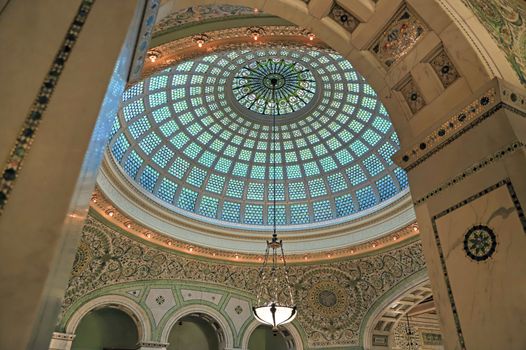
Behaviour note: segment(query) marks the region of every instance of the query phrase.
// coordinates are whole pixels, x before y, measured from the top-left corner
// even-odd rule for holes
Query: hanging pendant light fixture
[[[253,306],[253,313],[255,318],[262,323],[272,326],[273,331],[277,332],[279,326],[293,321],[297,314],[297,310],[294,302],[292,290],[289,279],[283,247],[283,242],[277,238],[276,221],[276,150],[275,141],[276,113],[273,113],[273,121],[271,133],[272,137],[273,181],[273,231],[271,241],[267,241],[267,245],[264,260],[259,272],[259,283],[257,293],[257,301],[255,306]],[[276,72],[264,78],[268,80],[267,84],[269,83],[272,90],[272,101],[275,101],[275,92],[279,73]],[[273,107],[280,109],[277,104]]]

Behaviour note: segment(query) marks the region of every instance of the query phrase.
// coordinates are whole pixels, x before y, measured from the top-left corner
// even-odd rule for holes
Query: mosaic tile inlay
[[[444,88],[448,87],[460,77],[460,75],[457,70],[453,63],[447,54],[444,49],[441,49],[429,62],[439,78]]]
[[[421,93],[411,77],[406,83],[401,86],[400,90],[407,104],[411,110],[413,114],[417,113],[420,110],[426,105],[425,101],[423,98]]]
[[[389,67],[406,55],[409,50],[414,46],[427,30],[423,23],[406,8],[405,8],[395,16],[393,21],[374,43],[371,50],[380,62],[386,66]]]
[[[490,1],[484,0],[461,0],[465,5],[472,9],[474,13],[491,35],[499,47],[504,53],[509,63],[516,73],[521,83],[526,87],[526,8],[523,0],[494,0]]]
[[[23,125],[4,167],[0,181],[0,215],[1,215],[8,200],[9,195],[22,168],[24,160],[32,145],[36,133],[62,72],[87,18],[95,0],[83,0],[79,8],[51,65],[50,69],[46,75],[37,95],[24,121]]]
[[[329,14],[329,17],[336,21],[348,31],[352,33],[356,28],[360,22],[359,20],[346,10],[337,4],[335,4],[332,8]]]
[[[463,245],[466,255],[470,258],[475,261],[482,261],[486,260],[492,256],[496,249],[497,244],[496,235],[492,229],[486,226],[482,225],[476,225],[471,228],[465,235]]]

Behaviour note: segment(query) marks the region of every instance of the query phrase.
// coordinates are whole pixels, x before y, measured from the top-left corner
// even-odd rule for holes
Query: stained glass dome
[[[192,218],[229,226],[259,229],[272,224],[273,198],[272,144],[270,134],[272,115],[279,115],[276,131],[276,206],[277,224],[291,228],[312,224],[351,219],[373,211],[405,190],[408,184],[406,174],[392,162],[391,158],[400,146],[387,113],[374,91],[345,58],[329,50],[298,47],[278,48],[252,48],[211,53],[179,63],[130,87],[124,94],[121,108],[113,128],[109,147],[114,158],[124,172],[141,191],[171,210]],[[265,89],[278,90],[278,85],[282,92],[269,95]],[[254,100],[242,97],[254,93]]]
[[[248,109],[264,115],[278,116],[299,111],[310,103],[316,92],[316,81],[312,73],[303,65],[297,61],[286,60],[282,58],[272,57],[265,60],[256,60],[251,62],[242,68],[235,76],[233,80],[233,92],[238,102]]]

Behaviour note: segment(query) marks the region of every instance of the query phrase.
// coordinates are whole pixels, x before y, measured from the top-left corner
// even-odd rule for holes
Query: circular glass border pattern
[[[248,63],[234,75],[232,86],[233,94],[238,103],[248,110],[264,115],[273,116],[281,116],[300,111],[311,102],[316,93],[316,81],[311,71],[304,66],[301,62],[277,57],[268,57],[264,60],[259,59]]]
[[[385,109],[374,91],[344,57],[329,50],[295,47],[278,49],[254,48],[210,53],[175,65],[134,85],[125,91],[120,111],[113,127],[109,148],[115,160],[136,186],[171,210],[202,221],[234,227],[259,230],[272,225],[273,202],[272,157],[269,116],[265,116],[259,121],[244,114],[232,92],[233,77],[250,62],[276,59],[297,62],[314,74],[318,96],[311,101],[311,106],[292,119],[286,118],[276,125],[276,224],[292,229],[314,223],[349,220],[374,211],[374,207],[404,191],[408,184],[405,172],[392,162],[391,157],[399,148],[399,142]]]

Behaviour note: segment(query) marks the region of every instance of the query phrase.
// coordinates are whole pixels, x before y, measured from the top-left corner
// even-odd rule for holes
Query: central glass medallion
[[[264,115],[274,116],[290,114],[300,110],[309,104],[315,95],[316,91],[316,82],[314,76],[305,66],[300,63],[285,59],[277,58],[273,57],[258,61],[254,61],[240,69],[233,79],[233,92],[236,99],[240,104],[249,110]]]

